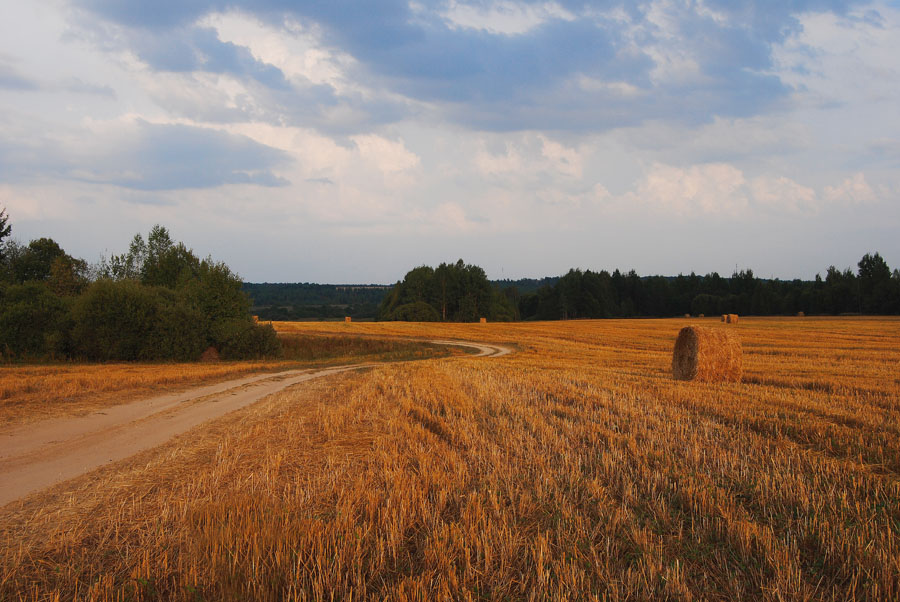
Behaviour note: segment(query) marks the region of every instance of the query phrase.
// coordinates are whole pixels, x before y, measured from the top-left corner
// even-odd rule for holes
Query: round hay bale
[[[800,311],[797,313],[797,317],[805,317],[805,313],[804,311]]]
[[[723,323],[727,323],[728,321],[728,314],[724,314],[721,316],[721,320]]]
[[[701,313],[697,316],[700,318],[705,318],[705,314],[703,313]]]
[[[684,318],[690,318],[692,314],[686,313],[684,314]]]
[[[216,362],[220,360],[220,355],[216,348],[212,346],[210,346],[201,354],[200,359],[201,362]]]
[[[672,362],[673,377],[678,380],[693,380],[705,382],[740,382],[742,373],[742,350],[739,338],[730,331],[696,326],[688,326],[681,329],[676,340]]]
[[[739,316],[736,314],[728,314],[728,317],[727,322],[732,324],[736,324],[739,320]]]

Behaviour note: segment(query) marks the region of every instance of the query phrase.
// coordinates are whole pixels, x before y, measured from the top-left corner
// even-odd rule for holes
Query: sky
[[[158,0],[154,2],[110,0],[0,1],[0,199],[19,242],[46,236],[89,263],[126,250],[133,235],[161,223],[202,257],[212,255],[252,282],[391,283],[416,266],[465,259],[496,279],[559,275],[571,268],[635,270],[641,275],[752,271],[759,277],[812,278],[830,265],[854,268],[864,253],[878,251],[893,269],[900,263],[900,2],[671,0],[619,1],[427,0]]]

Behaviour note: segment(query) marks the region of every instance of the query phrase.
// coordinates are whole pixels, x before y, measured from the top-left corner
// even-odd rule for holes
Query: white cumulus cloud
[[[746,180],[742,171],[729,164],[713,163],[692,166],[685,168],[656,163],[649,170],[635,191],[628,194],[640,203],[650,204],[671,212],[682,215],[694,213],[711,214],[738,214],[747,207]]]

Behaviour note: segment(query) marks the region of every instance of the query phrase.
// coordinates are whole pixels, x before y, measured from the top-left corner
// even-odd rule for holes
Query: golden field
[[[294,323],[276,325],[283,333],[454,338],[505,344],[517,352],[500,358],[456,357],[390,364],[300,385],[189,433],[164,446],[5,507],[0,516],[0,599],[347,600],[897,600],[900,590],[900,320],[855,318],[742,318],[737,325],[719,324],[718,319],[622,320],[508,324]],[[670,373],[672,346],[681,326],[696,323],[735,330],[743,341],[744,377],[741,383],[708,384],[674,381]]]
[[[249,374],[368,361],[402,361],[448,355],[444,350],[420,343],[343,334],[307,336],[286,333],[280,336],[286,357],[277,361],[242,360],[207,363],[131,363],[85,364],[71,363],[49,364],[0,364],[0,426],[25,423],[47,418],[80,414],[143,397],[184,390],[201,384],[218,382]]]

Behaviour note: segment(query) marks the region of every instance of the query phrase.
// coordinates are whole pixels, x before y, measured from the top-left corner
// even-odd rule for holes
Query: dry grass
[[[380,366],[365,374],[345,375],[287,391],[117,467],[108,468],[6,508],[1,518],[0,599],[287,599],[492,600],[523,599],[890,600],[900,598],[900,376],[900,319],[743,319],[744,383],[709,384],[671,380],[670,363],[674,338],[685,319],[477,325],[352,324],[368,335],[455,337],[515,344],[520,352],[500,359],[459,358]],[[282,331],[341,333],[346,324],[281,324]]]
[[[0,425],[23,423],[61,415],[75,415],[144,397],[183,390],[202,384],[218,382],[249,374],[339,363],[408,360],[442,356],[448,353],[441,347],[415,342],[346,335],[307,335],[287,333],[281,336],[285,355],[282,361],[238,361],[199,363],[135,363],[81,364],[73,363],[26,365],[14,364],[0,365]]]

